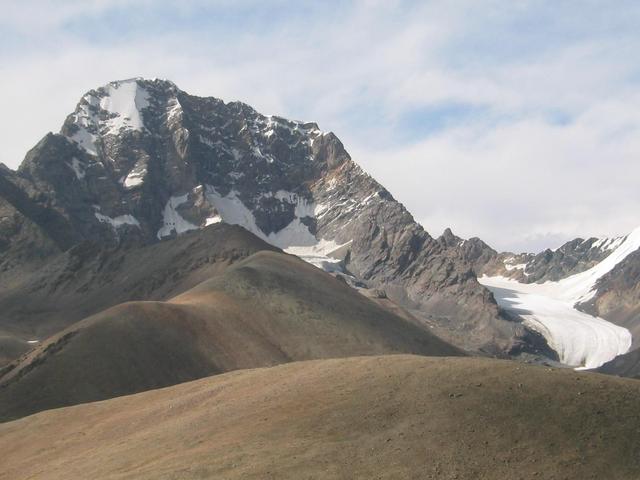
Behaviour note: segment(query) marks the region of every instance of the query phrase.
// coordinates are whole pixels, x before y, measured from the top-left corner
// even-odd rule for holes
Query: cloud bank
[[[624,234],[640,224],[640,192],[636,184],[640,174],[640,63],[636,57],[640,47],[640,5],[633,1],[616,1],[615,9],[597,1],[390,1],[268,2],[219,0],[215,1],[33,0],[4,6],[0,26],[5,40],[0,47],[0,85],[4,94],[0,129],[3,133],[0,161],[16,168],[26,152],[48,131],[56,131],[84,92],[115,79],[137,76],[169,78],[190,93],[244,101],[262,112],[318,122],[323,129],[336,132],[356,160],[393,193],[434,236],[449,226],[462,237],[479,236],[499,249],[536,251],[577,236]]]

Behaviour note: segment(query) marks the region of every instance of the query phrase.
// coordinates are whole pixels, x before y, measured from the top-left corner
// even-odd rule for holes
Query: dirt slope
[[[265,369],[239,371],[127,397],[46,412],[0,425],[0,450],[3,454],[0,478],[15,480],[30,478],[49,479],[87,478],[98,479],[200,479],[204,478],[245,479],[351,479],[355,478],[422,479],[640,479],[640,413],[636,407],[640,392],[640,382],[572,371],[520,365],[512,362],[470,358],[430,358],[401,355],[301,362]]]
[[[459,355],[459,351],[431,334],[425,327],[420,327],[382,308],[339,280],[291,255],[263,251],[233,265],[221,275],[215,276],[167,302],[131,302],[116,306],[80,322],[49,339],[9,369],[0,379],[0,420],[12,419],[46,409],[105,399],[175,384],[231,370],[275,365],[290,361],[394,353],[410,353],[424,355]]]
[[[107,247],[94,243],[86,242],[49,259],[37,269],[14,269],[6,275],[0,274],[0,340],[0,366],[30,349],[29,340],[43,340],[82,319],[115,305],[131,300],[165,300],[185,291],[225,269],[229,265],[258,251],[276,249],[239,226],[219,224],[148,246],[123,243],[117,247]]]

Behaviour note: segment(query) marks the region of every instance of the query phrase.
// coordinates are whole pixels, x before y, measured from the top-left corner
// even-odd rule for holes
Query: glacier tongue
[[[499,305],[506,310],[523,318],[525,324],[542,334],[547,340],[551,348],[557,352],[561,362],[569,366],[587,368],[596,368],[618,356],[627,352],[631,346],[632,338],[631,333],[626,329],[615,325],[603,319],[576,310],[572,303],[550,296],[544,284],[525,284],[502,277],[484,277],[479,278],[480,283],[490,289]]]
[[[492,291],[499,305],[506,310],[522,317],[529,326],[544,335],[550,345],[558,354],[561,361],[567,365],[588,368],[596,368],[630,349],[632,341],[631,333],[626,329],[615,325],[601,318],[592,316],[577,310],[575,306],[591,299],[597,292],[596,283],[629,255],[640,248],[640,227],[625,238],[616,242],[617,247],[602,261],[592,268],[556,282],[535,283],[525,284],[502,277],[483,277],[478,280]]]

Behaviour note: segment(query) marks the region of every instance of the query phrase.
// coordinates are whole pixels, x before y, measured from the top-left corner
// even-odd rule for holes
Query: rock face
[[[614,250],[623,243],[626,237],[608,238],[593,238],[586,239],[578,238],[565,243],[556,250],[547,249],[537,254],[527,253],[514,254],[509,252],[499,253],[487,246],[480,239],[471,239],[482,244],[478,249],[482,254],[475,263],[477,274],[486,274],[490,276],[500,275],[524,283],[541,283],[547,281],[557,281],[572,275],[588,270],[602,261]]]
[[[16,269],[35,268],[46,258],[69,248],[75,243],[73,233],[70,229],[67,221],[57,212],[48,206],[45,196],[32,189],[28,190],[29,185],[24,182],[13,172],[7,169],[4,165],[0,165],[0,274]]]
[[[264,240],[342,276],[352,284],[380,289],[448,340],[470,350],[501,354],[522,348],[529,333],[520,324],[503,317],[491,294],[477,282],[473,265],[493,255],[490,250],[468,251],[474,242],[464,242],[448,231],[440,238],[432,238],[391,194],[354,163],[336,135],[321,131],[316,124],[291,121],[275,116],[264,116],[243,103],[191,96],[169,81],[132,79],[112,83],[85,94],[58,134],[48,134],[28,154],[17,172],[0,170],[0,195],[3,218],[0,228],[0,264],[7,275],[18,263],[17,256],[30,256],[20,250],[38,251],[41,256],[61,252],[86,239],[103,245],[146,244],[221,221],[242,226]]]
[[[619,263],[608,273],[598,280],[596,286],[597,292],[593,298],[586,303],[579,305],[580,309],[592,314],[600,316],[609,320],[630,330],[634,339],[632,348],[640,348],[640,250],[636,250]]]

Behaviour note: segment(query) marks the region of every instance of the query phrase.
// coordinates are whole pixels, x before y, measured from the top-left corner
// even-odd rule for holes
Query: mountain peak
[[[149,93],[140,79],[127,79],[127,80],[113,81],[95,90],[90,91],[83,95],[74,112],[67,119],[61,131],[62,134],[89,154],[98,156],[98,138],[108,135],[116,135],[122,130],[145,130],[143,110],[149,106]]]
[[[374,288],[390,285],[390,295],[410,305],[436,305],[443,312],[441,329],[450,331],[446,314],[478,326],[478,336],[461,338],[470,349],[507,350],[522,333],[522,328],[504,322],[489,294],[470,273],[470,267],[460,248],[460,239],[447,230],[443,239],[435,240],[417,224],[408,211],[355,163],[334,134],[321,131],[316,123],[290,120],[276,115],[263,115],[244,103],[190,95],[167,80],[133,78],[114,81],[85,94],[58,134],[49,136],[29,154],[20,171],[42,194],[39,198],[59,211],[59,225],[68,225],[78,238],[108,245],[128,242],[153,243],[219,222],[240,225],[263,240],[342,276],[355,285],[365,284]]]

